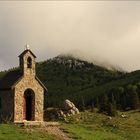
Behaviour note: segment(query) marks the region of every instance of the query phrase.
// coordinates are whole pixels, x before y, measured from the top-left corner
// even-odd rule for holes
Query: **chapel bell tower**
[[[19,59],[20,67],[22,73],[24,77],[29,76],[35,76],[36,72],[35,68],[36,70],[36,60],[35,62],[36,57],[32,52],[29,47],[29,45],[26,45],[25,50],[19,55]]]

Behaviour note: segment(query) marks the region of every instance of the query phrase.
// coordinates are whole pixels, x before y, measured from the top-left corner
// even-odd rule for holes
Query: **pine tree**
[[[123,87],[119,87],[117,88],[116,97],[116,104],[118,109],[124,109],[126,105],[125,106],[126,102],[125,99],[126,101],[124,94],[125,94],[124,91],[125,91]]]
[[[108,110],[107,111],[108,115],[112,116],[116,116],[117,112],[116,107],[116,102],[113,95],[112,96],[112,103],[109,103],[108,106]]]
[[[84,96],[81,97],[82,103],[82,110],[85,111],[86,110],[85,105],[85,101],[83,97]]]
[[[116,115],[116,111],[112,103],[109,103],[108,105],[107,114],[111,116],[115,116]]]
[[[99,106],[99,112],[107,112],[108,108],[108,99],[107,95],[104,95],[101,99]]]
[[[130,107],[133,109],[138,109],[140,105],[139,96],[137,92],[137,86],[131,85],[128,86],[128,91],[130,95],[129,98],[130,96]]]
[[[112,105],[114,106],[115,110],[117,109],[115,97],[114,99],[114,95],[112,95]]]
[[[138,109],[140,105],[138,93],[135,91],[136,92],[132,92],[131,95],[131,105],[132,109]]]
[[[97,96],[96,101],[95,107],[99,109],[99,100]]]
[[[92,102],[91,107],[91,112],[94,112],[94,108],[95,108],[94,102]]]

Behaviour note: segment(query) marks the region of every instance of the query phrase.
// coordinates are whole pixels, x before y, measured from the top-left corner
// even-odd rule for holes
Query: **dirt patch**
[[[63,140],[73,140],[70,136],[69,132],[68,132],[65,130],[60,128],[60,126],[49,126],[37,127],[33,127],[29,126],[31,127],[25,127],[21,129],[28,132],[32,132],[36,131],[40,132],[38,131],[43,132],[47,132],[48,134],[56,136],[58,139]]]
[[[48,132],[48,133],[52,135],[56,135],[58,137],[63,140],[72,140],[72,137],[71,139],[68,133],[69,132],[62,131],[64,130],[59,128],[61,127],[55,126],[49,126],[44,129]]]

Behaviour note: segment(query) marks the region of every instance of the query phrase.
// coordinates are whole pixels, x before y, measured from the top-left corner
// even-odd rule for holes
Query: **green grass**
[[[140,112],[135,112],[129,111],[131,112],[126,112],[127,118],[122,118],[120,113],[118,116],[111,119],[110,120],[108,116],[96,113],[91,113],[89,112],[83,113],[79,116],[77,116],[68,119],[68,123],[63,124],[63,129],[64,129],[70,133],[75,139],[82,140],[139,140],[140,138]]]
[[[48,134],[47,132],[43,132],[34,130],[26,129],[28,130],[19,127],[17,126],[12,125],[8,124],[0,124],[0,140],[56,140],[57,138]]]
[[[119,111],[118,116],[110,118],[108,116],[94,112],[84,112],[79,115],[76,115],[72,117],[66,118],[66,122],[62,121],[61,124],[61,129],[65,132],[67,132],[69,136],[75,140],[126,140],[139,140],[140,138],[140,112],[136,111],[129,111],[127,112],[120,112]],[[58,140],[61,138],[57,138],[58,134],[55,136],[48,134],[45,130],[37,128],[33,128],[29,127],[30,128],[24,128],[10,124],[0,124],[0,140]],[[121,116],[122,114],[126,114],[126,118],[122,118]]]
[[[68,131],[73,134],[76,139],[87,140],[120,140],[118,139],[123,140],[120,136],[116,134],[111,132],[112,131],[108,129],[98,128],[94,129],[88,126],[89,125],[86,125],[82,124],[84,125],[78,124],[78,125],[76,124],[72,124],[74,125],[69,125],[68,127]]]

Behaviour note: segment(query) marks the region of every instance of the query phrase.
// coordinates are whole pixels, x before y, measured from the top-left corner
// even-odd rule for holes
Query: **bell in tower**
[[[29,45],[26,45],[25,50],[19,55],[20,67],[21,70],[24,76],[30,76],[28,75],[33,76],[35,76],[36,72],[35,69],[36,63],[35,58],[36,60],[36,57],[32,52],[29,47]]]

